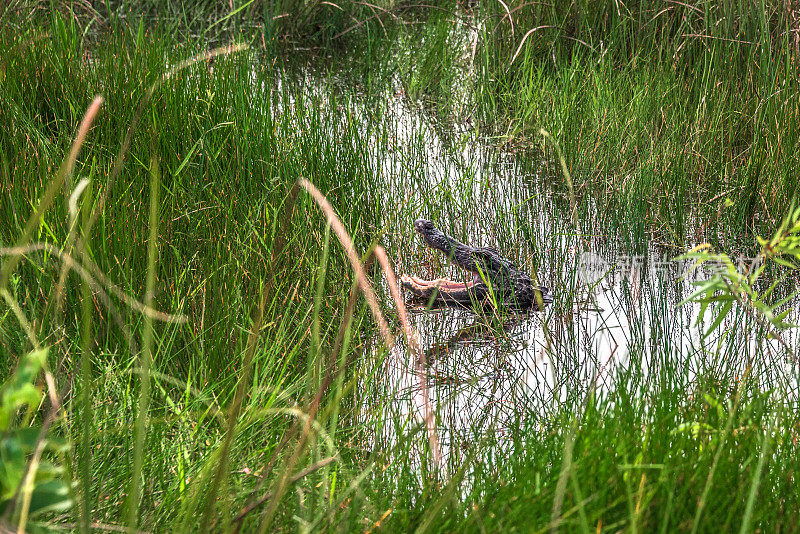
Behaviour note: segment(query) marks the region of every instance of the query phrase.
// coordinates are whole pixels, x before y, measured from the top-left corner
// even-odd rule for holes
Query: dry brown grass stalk
[[[434,410],[432,408],[427,380],[426,360],[422,352],[418,337],[409,322],[405,304],[399,292],[399,286],[384,249],[378,246],[374,252],[387,279],[391,295],[395,303],[399,318],[404,330],[408,345],[415,359],[415,371],[423,398],[424,416],[430,446],[437,464],[441,461],[441,452],[436,431]]]
[[[386,276],[391,293],[396,305],[399,318],[403,326],[409,347],[415,357],[415,369],[420,383],[425,411],[425,422],[432,451],[436,462],[440,462],[441,454],[435,427],[435,420],[430,400],[430,395],[427,386],[427,374],[424,367],[424,361],[417,337],[410,325],[404,303],[400,295],[396,278],[383,248],[379,246],[375,250],[375,254]],[[300,185],[310,193],[325,214],[327,219],[343,246],[362,290],[389,349],[394,346],[394,339],[384,318],[373,289],[364,269],[351,238],[330,204],[322,193],[312,184],[306,180],[299,180]]]
[[[394,344],[394,338],[384,318],[373,289],[364,269],[359,256],[356,251],[353,242],[344,226],[332,207],[323,194],[311,183],[302,178],[298,183],[310,194],[321,208],[333,230],[342,244],[356,276],[359,286],[365,297],[375,320],[378,324],[381,334],[388,348],[392,348]]]

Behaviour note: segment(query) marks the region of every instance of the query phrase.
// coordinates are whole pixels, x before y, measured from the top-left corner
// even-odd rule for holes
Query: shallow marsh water
[[[471,276],[448,264],[443,255],[426,248],[412,226],[415,218],[428,218],[456,238],[473,246],[493,246],[552,289],[555,302],[543,312],[499,317],[454,309],[411,309],[411,323],[420,340],[425,359],[430,406],[426,407],[420,378],[414,371],[414,358],[402,339],[388,357],[376,360],[381,370],[369,372],[376,398],[393,399],[377,412],[365,404],[366,419],[377,422],[375,442],[378,448],[395,442],[401,434],[420,427],[427,409],[434,411],[438,438],[446,457],[488,437],[502,450],[507,428],[524,420],[546,422],[566,406],[580,407],[590,395],[605,397],[619,387],[643,399],[664,387],[679,388],[691,396],[699,378],[732,385],[748,368],[763,390],[775,389],[777,395],[797,395],[796,364],[786,360],[776,340],[765,339],[762,329],[741,309],[731,314],[717,331],[704,338],[713,316],[699,320],[699,304],[678,305],[695,290],[690,282],[712,275],[708,270],[692,271],[689,261],[677,262],[673,258],[697,244],[690,237],[666,247],[648,235],[622,239],[628,230],[602,223],[589,200],[579,198],[578,230],[571,219],[567,188],[555,165],[542,162],[536,154],[502,152],[465,130],[436,127],[437,118],[397,95],[387,95],[382,125],[371,134],[381,211],[380,223],[386,231],[381,240],[398,272],[431,279],[444,276],[464,280]],[[792,347],[799,347],[797,332],[789,334]]]

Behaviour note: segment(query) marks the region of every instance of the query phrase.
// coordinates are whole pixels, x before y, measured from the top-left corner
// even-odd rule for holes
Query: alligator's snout
[[[417,219],[414,223],[414,227],[417,232],[422,234],[423,233],[432,231],[436,228],[433,222],[429,220],[423,219]]]

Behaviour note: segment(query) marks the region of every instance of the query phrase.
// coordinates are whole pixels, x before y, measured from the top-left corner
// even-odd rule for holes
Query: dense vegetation
[[[374,5],[366,2],[142,2],[12,2],[0,8],[0,427],[0,523],[25,529],[188,531],[372,530],[791,531],[799,529],[797,336],[793,329],[800,212],[794,211],[798,168],[798,16],[781,2],[497,2]],[[397,271],[440,273],[446,266],[413,236],[412,221],[429,216],[462,240],[494,246],[554,288],[556,301],[547,311],[521,320],[506,312],[413,314],[426,365],[404,338],[403,311],[393,300],[379,244]],[[620,256],[674,257],[707,241],[686,258],[725,265],[692,300],[688,281],[638,272],[593,284],[581,275],[580,255],[588,250],[613,264]],[[313,197],[310,183],[325,195],[366,267],[361,289],[338,229]],[[760,255],[767,268],[740,272],[728,257]],[[371,304],[362,294],[367,280],[378,297]]]

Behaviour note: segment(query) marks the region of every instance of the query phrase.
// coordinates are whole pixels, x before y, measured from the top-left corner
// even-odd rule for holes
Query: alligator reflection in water
[[[482,320],[478,320],[456,330],[450,338],[445,341],[435,343],[424,351],[428,365],[434,365],[442,358],[465,346],[485,344],[494,344],[499,346],[500,342],[508,343],[510,334],[516,326],[515,322],[507,321],[497,326],[493,327]]]
[[[429,311],[411,311],[410,318],[415,330],[421,334],[421,347],[428,364],[427,371],[431,400],[436,410],[440,442],[446,457],[456,447],[484,437],[490,428],[499,434],[515,422],[521,413],[533,411],[545,412],[560,395],[553,391],[552,369],[542,335],[541,318],[535,315],[524,315],[500,324],[491,324],[469,311],[451,308]],[[418,384],[413,376],[403,371],[402,365],[393,369],[391,381],[397,392],[395,408],[408,415],[424,413]],[[408,352],[399,347],[394,356],[401,357]],[[387,428],[387,438],[392,439],[392,431]]]

